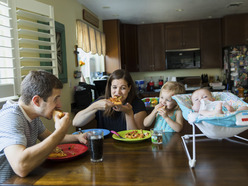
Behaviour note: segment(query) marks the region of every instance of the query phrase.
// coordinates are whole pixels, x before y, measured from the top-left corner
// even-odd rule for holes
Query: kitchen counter
[[[147,97],[159,97],[159,93],[161,92],[148,91],[150,92],[147,91],[145,92],[138,92],[138,97],[141,99]]]

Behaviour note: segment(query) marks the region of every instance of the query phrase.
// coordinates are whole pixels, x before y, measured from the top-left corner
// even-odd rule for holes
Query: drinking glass
[[[103,140],[104,138],[103,131],[99,130],[95,130],[87,132],[88,144],[88,148],[90,152],[91,161],[94,162],[99,162],[103,161]]]
[[[150,128],[151,136],[151,140],[153,144],[162,144],[163,140],[162,135],[163,131],[161,130],[152,128],[151,130]]]

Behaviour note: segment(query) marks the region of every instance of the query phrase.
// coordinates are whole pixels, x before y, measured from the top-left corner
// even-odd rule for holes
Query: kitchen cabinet
[[[138,58],[138,50],[137,31],[137,25],[127,24],[121,24],[121,64],[122,68],[127,70],[130,72],[137,72],[139,71]]]
[[[150,25],[138,25],[138,49],[139,63],[140,71],[148,71],[152,70],[153,65],[153,61],[152,50],[153,50],[152,45],[152,24],[148,24]]]
[[[188,49],[191,48],[200,48],[200,39],[199,22],[197,21],[186,21],[188,22],[183,22],[169,23],[165,24],[165,34],[166,46],[166,50]]]
[[[164,24],[153,24],[152,29],[153,27],[152,33],[153,43],[153,56],[154,64],[153,70],[157,71],[161,71],[166,69],[165,60],[165,55],[164,30]]]
[[[121,55],[120,36],[120,21],[118,20],[105,20],[107,21],[103,21],[103,32],[105,33],[106,41],[106,47],[105,66],[105,70],[107,73],[108,74],[113,72],[113,71],[121,68]]]
[[[201,68],[205,69],[208,68],[222,68],[222,51],[221,32],[221,19],[213,19],[209,20],[204,20],[200,21],[200,36],[201,42],[200,46],[201,50]]]
[[[236,15],[230,15],[226,16],[222,19],[223,31],[223,45],[224,47],[229,46],[241,45],[248,44],[248,14],[238,14]]]
[[[164,34],[164,24],[154,24],[138,25],[138,49],[139,65],[139,69],[141,72],[148,71],[160,71],[165,70],[165,55]]]

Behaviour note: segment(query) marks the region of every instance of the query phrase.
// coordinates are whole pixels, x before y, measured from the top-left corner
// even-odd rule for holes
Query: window
[[[53,7],[36,1],[22,0],[0,0],[0,43],[0,87],[1,91],[0,96],[0,102],[10,98],[17,98],[20,93],[20,85],[23,78],[27,75],[30,70],[36,70],[43,69],[51,72],[58,77],[55,32],[55,27]]]
[[[104,66],[104,57],[103,55],[93,54],[91,52],[87,53],[80,48],[77,48],[78,54],[78,60],[79,62],[82,61],[84,65],[81,66],[81,68],[82,74],[86,82],[90,84],[94,84],[94,79],[96,79],[99,74],[99,73],[103,72],[105,67]]]
[[[102,74],[101,72],[105,71],[104,62],[104,57],[106,53],[106,51],[105,34],[97,30],[83,21],[81,20],[77,20],[77,39],[78,47],[77,49],[78,53],[78,57],[79,65],[81,61],[81,69],[83,76],[84,80],[88,83],[93,84],[94,79],[97,79]]]

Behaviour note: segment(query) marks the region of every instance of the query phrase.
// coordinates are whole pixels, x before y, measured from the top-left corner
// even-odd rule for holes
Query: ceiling
[[[131,24],[144,24],[164,22],[171,22],[193,20],[205,19],[214,18],[218,18],[222,17],[226,15],[244,13],[248,13],[248,0],[77,0],[81,3],[100,19],[103,20],[119,19],[122,23]]]

